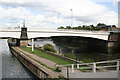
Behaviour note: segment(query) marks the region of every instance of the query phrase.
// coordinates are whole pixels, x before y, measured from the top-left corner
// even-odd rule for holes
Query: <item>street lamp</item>
[[[71,28],[73,25],[73,9],[70,9],[71,13]]]
[[[25,27],[25,20],[23,20],[23,27]]]

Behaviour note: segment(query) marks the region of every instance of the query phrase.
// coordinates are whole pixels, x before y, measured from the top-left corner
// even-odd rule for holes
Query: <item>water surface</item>
[[[2,78],[35,78],[37,77],[32,74],[34,73],[32,73],[21,64],[17,59],[17,58],[12,55],[10,51],[7,43],[7,39],[2,40],[4,39],[0,39],[0,45],[2,45],[0,48],[0,55],[2,55]]]

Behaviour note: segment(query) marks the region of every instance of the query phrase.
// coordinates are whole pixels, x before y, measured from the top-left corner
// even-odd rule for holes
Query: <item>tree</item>
[[[102,23],[98,23],[97,26],[105,26],[107,24]]]
[[[112,27],[116,28],[116,25],[112,25]]]
[[[66,26],[66,29],[72,29],[71,26]]]
[[[97,28],[96,26],[94,30],[98,30],[97,31],[101,30],[101,28],[97,26]]]
[[[91,28],[94,28],[94,25],[90,25]]]
[[[83,25],[82,28],[83,26],[83,28],[87,26]]]
[[[66,29],[62,26],[57,29]]]
[[[56,51],[53,45],[52,45],[48,43],[43,46],[44,50],[52,52],[56,52]]]

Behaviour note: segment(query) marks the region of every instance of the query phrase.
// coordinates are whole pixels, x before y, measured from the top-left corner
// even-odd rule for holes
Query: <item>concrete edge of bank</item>
[[[59,78],[59,75],[57,74],[53,71],[41,65],[37,62],[27,56],[23,53],[19,52],[16,48],[15,50],[15,47],[10,47],[10,50],[14,56],[16,56],[19,61],[33,73],[34,73],[38,78],[43,79],[47,78],[45,79],[50,78]]]

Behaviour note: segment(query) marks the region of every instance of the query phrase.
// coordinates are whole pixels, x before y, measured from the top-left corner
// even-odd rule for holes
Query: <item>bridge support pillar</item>
[[[21,27],[21,31],[20,42],[20,46],[28,46],[28,39],[27,32],[27,28],[25,27]]]
[[[110,32],[110,34],[108,38],[108,53],[119,53],[120,51],[120,32]]]

